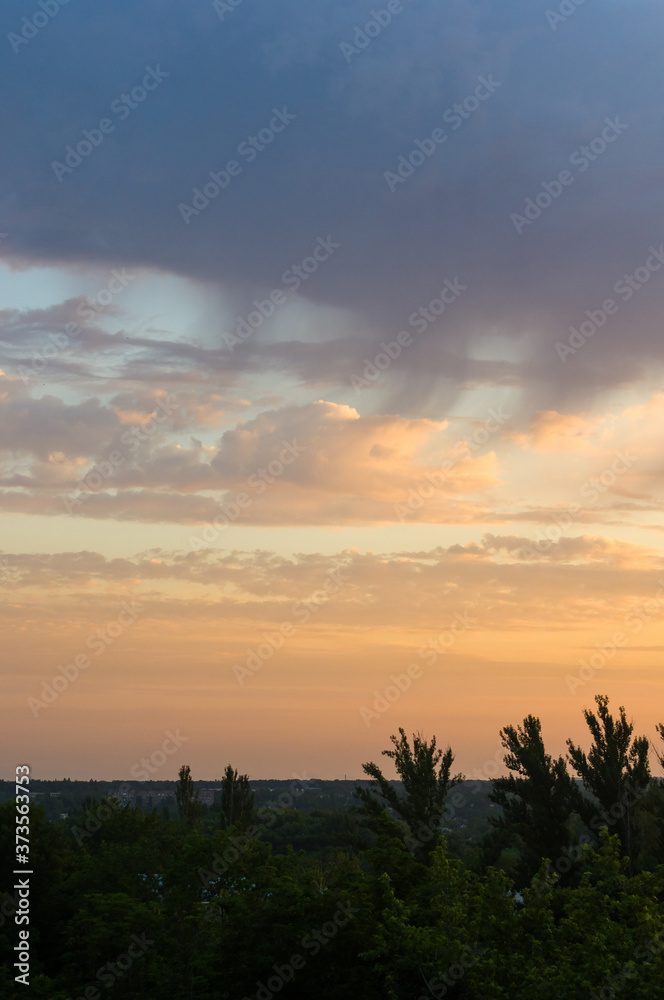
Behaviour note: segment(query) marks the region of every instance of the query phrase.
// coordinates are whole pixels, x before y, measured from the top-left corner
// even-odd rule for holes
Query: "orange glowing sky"
[[[356,776],[400,725],[450,741],[461,767],[472,774],[497,757],[499,727],[533,712],[541,714],[553,750],[582,729],[581,710],[599,690],[626,704],[646,732],[659,721],[664,614],[664,575],[657,515],[664,394],[631,391],[584,412],[524,411],[515,392],[471,393],[440,419],[362,412],[362,402],[237,401],[206,384],[172,385],[167,390],[124,380],[95,397],[88,384],[56,393],[6,373],[0,383],[4,427],[23,446],[2,497],[7,544],[4,558],[5,620],[3,703],[10,709],[3,734],[6,756],[28,757],[38,775],[121,777],[176,729],[187,739],[184,757],[200,776],[216,777],[227,758],[256,776]],[[624,637],[586,677],[580,665],[622,629]],[[137,448],[126,428],[156,428]],[[176,775],[180,757],[164,765],[163,777]]]
[[[357,777],[401,726],[453,745],[459,769],[490,778],[500,758],[499,728],[539,714],[551,753],[585,737],[582,709],[604,692],[650,737],[664,717],[663,373],[664,235],[661,225],[661,100],[643,48],[661,49],[662,15],[658,6],[589,5],[554,32],[541,11],[479,2],[406,8],[398,27],[351,61],[339,49],[358,17],[351,0],[309,6],[305,18],[291,0],[275,11],[244,5],[222,26],[213,9],[156,11],[143,3],[61,17],[17,55],[11,69],[18,126],[0,153],[8,182],[0,200],[0,580],[3,593],[2,756],[7,777],[24,760],[40,778],[127,778],[133,765],[178,730],[185,743],[157,775],[173,779],[184,762],[201,778],[218,778],[227,762],[254,777]],[[90,155],[66,171],[52,168],[108,110],[112,99],[160,59],[164,80]],[[240,149],[286,107],[293,119],[249,158]],[[214,198],[194,192],[236,155],[242,168]],[[63,31],[80,56],[80,79],[64,66]],[[573,181],[553,197],[545,185],[567,168]],[[429,156],[420,152],[436,127],[448,136]],[[488,95],[474,99],[480,76],[496,81]],[[611,143],[602,139],[608,118],[618,123]],[[468,107],[457,128],[449,108]]]

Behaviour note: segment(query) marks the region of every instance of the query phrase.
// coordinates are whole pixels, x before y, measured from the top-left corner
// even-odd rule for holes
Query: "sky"
[[[373,6],[356,0],[119,1],[106,5],[23,0],[0,11],[2,108],[0,112],[0,607],[3,622],[1,757],[6,778],[24,761],[38,778],[126,779],[173,734],[178,749],[154,770],[154,778],[173,779],[184,762],[196,778],[218,779],[228,762],[255,778],[357,778],[401,727],[452,746],[458,768],[471,778],[502,772],[501,727],[539,715],[548,751],[563,754],[567,737],[588,745],[583,712],[603,692],[650,738],[663,720],[664,582],[663,546],[664,292],[662,6],[656,0],[542,3],[525,0],[393,0]]]

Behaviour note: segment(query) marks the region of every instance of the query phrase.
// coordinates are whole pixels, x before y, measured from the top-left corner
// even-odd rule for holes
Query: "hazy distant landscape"
[[[357,786],[368,787],[368,780],[311,780],[307,781],[270,779],[250,781],[256,809],[273,809],[280,819],[274,828],[265,827],[262,837],[280,850],[289,845],[315,850],[337,846],[338,825],[342,820],[340,814],[357,807],[357,800],[353,793]],[[75,830],[79,830],[82,843],[87,832],[95,832],[100,821],[97,814],[100,805],[110,800],[116,803],[118,809],[127,806],[150,812],[155,811],[165,820],[177,819],[179,815],[176,797],[177,783],[173,781],[131,782],[128,790],[126,782],[33,781],[31,800],[43,809],[46,819],[63,826],[76,841]],[[489,801],[490,781],[461,782],[456,806],[450,808],[445,824],[448,841],[451,833],[456,834],[455,841],[477,842],[487,831],[491,805]],[[202,806],[203,825],[212,830],[221,823],[222,780],[193,783]],[[14,800],[14,786],[0,780],[0,804]],[[401,790],[401,782],[394,781],[394,787]]]
[[[569,738],[566,755],[554,758],[546,752],[540,719],[531,715],[500,730],[506,774],[489,780],[467,779],[455,769],[452,749],[400,728],[380,755],[391,760],[399,781],[386,776],[380,763],[365,762],[362,780],[253,780],[228,764],[220,781],[196,782],[188,765],[181,765],[178,782],[33,781],[29,794],[0,783],[0,844],[3,856],[0,950],[11,955],[9,927],[28,913],[10,870],[14,812],[23,798],[30,799],[30,886],[36,898],[29,915],[42,921],[29,952],[34,995],[45,1000],[99,1000],[103,986],[119,997],[182,1000],[247,997],[268,1000],[287,987],[292,996],[441,997],[451,990],[468,1000],[506,996],[517,1000],[616,996],[625,986],[637,1000],[660,996],[664,946],[664,745],[636,733],[622,706],[613,714],[607,696],[596,696],[594,710],[583,711],[590,742],[588,753]],[[8,971],[3,986],[14,988]],[[588,948],[589,919],[594,947]],[[655,734],[664,742],[664,723]]]

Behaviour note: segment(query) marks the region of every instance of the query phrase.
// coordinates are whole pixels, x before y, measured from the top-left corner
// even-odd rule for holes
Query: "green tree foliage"
[[[228,827],[237,826],[245,830],[252,824],[254,813],[254,795],[250,788],[248,774],[241,775],[228,763],[222,780],[221,799],[221,806],[222,822]]]
[[[599,803],[600,814],[589,821],[591,828],[598,829],[604,824],[614,826],[625,854],[634,859],[638,850],[638,827],[636,818],[642,798],[650,785],[651,776],[648,758],[650,745],[647,737],[633,737],[634,725],[627,720],[624,707],[620,705],[618,720],[610,714],[607,695],[596,695],[597,714],[588,709],[583,711],[592,739],[592,744],[588,755],[569,738],[567,744],[571,763],[586,788]]]
[[[573,827],[573,816],[584,811],[584,802],[579,788],[568,772],[565,759],[561,756],[554,760],[545,750],[539,718],[528,715],[521,726],[508,725],[500,731],[501,742],[505,750],[504,761],[510,775],[492,780],[491,800],[503,810],[500,816],[491,819],[492,824],[507,833],[519,846],[520,858],[517,869],[522,878],[531,878],[539,868],[543,857],[553,861],[568,854],[574,838]]]
[[[363,764],[363,770],[373,780],[370,789],[357,787],[356,793],[369,816],[378,816],[388,805],[408,827],[407,844],[418,857],[426,858],[436,845],[445,809],[445,801],[449,791],[463,779],[461,773],[451,777],[454,756],[450,747],[444,751],[437,747],[435,735],[429,742],[414,733],[412,749],[404,730],[399,728],[400,737],[391,736],[392,750],[383,750],[382,754],[392,759],[403,787],[403,795],[399,794],[394,786],[383,774],[378,765],[372,762]]]
[[[453,784],[451,757],[417,737],[411,746],[402,731],[389,752],[404,783],[391,819],[383,806],[397,786],[375,775],[366,806],[375,818],[370,830],[357,828],[355,813],[345,822],[322,811],[303,815],[299,827],[294,808],[259,809],[254,825],[242,831],[236,823],[221,830],[209,813],[193,824],[106,800],[89,801],[63,821],[50,822],[40,807],[31,808],[30,996],[37,1000],[198,1000],[272,1000],[279,995],[292,1000],[432,1000],[664,1000],[664,866],[655,863],[633,875],[617,834],[600,828],[596,842],[579,848],[575,879],[564,885],[544,858],[532,879],[515,883],[500,866],[474,869],[452,855],[443,836],[430,851],[414,855],[404,843],[404,830],[419,822],[437,823],[446,798],[437,792]],[[26,996],[25,987],[15,985],[12,967],[17,936],[13,864],[15,804],[0,805],[0,997]],[[537,781],[555,796],[556,763],[544,754],[538,726],[529,716],[521,729],[502,731],[520,768],[510,769],[514,779]],[[531,788],[513,793],[528,806],[519,823],[539,823],[544,805]],[[189,770],[183,768],[185,808],[194,799]],[[454,796],[470,795],[461,788],[449,798],[445,822],[452,822]],[[539,831],[521,832],[534,851]],[[308,850],[288,847],[291,831]],[[660,787],[652,781],[644,798]]]
[[[559,888],[544,866],[530,888],[517,895],[505,873],[490,869],[483,877],[470,873],[458,862],[449,861],[444,845],[435,850],[428,876],[433,890],[430,896],[399,896],[384,875],[379,918],[371,946],[364,954],[381,986],[381,995],[391,1000],[448,996],[465,1000],[593,1000],[621,995],[626,1000],[660,1000],[664,997],[662,951],[664,947],[664,917],[660,900],[664,882],[664,872],[628,877],[618,838],[603,831],[598,851],[585,848],[579,888]]]

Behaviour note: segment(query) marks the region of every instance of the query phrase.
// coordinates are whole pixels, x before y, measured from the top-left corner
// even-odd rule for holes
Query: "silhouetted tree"
[[[381,752],[392,759],[403,786],[404,795],[399,795],[393,784],[385,778],[379,766],[372,762],[363,764],[363,770],[373,780],[370,788],[356,787],[356,793],[369,815],[378,816],[388,805],[408,825],[409,833],[406,842],[415,855],[426,861],[437,842],[448,792],[464,778],[460,773],[451,778],[451,770],[454,759],[451,747],[444,751],[437,747],[435,735],[429,743],[418,734],[413,734],[412,750],[403,728],[399,728],[400,738],[390,736],[394,749]]]
[[[195,788],[191,773],[190,765],[183,765],[179,771],[179,781],[176,787],[176,800],[180,817],[188,824],[192,825],[198,820],[201,810],[198,793]]]
[[[573,839],[572,818],[574,813],[582,813],[584,803],[581,791],[568,772],[565,759],[561,756],[554,760],[544,749],[540,719],[529,714],[518,728],[509,725],[500,730],[501,742],[506,752],[504,756],[505,765],[512,774],[492,780],[490,799],[502,809],[502,816],[490,818],[492,825],[516,837],[523,850],[522,875],[531,878],[540,867],[542,859],[547,858],[553,862],[566,855]]]
[[[585,787],[598,801],[601,811],[600,816],[595,815],[589,824],[595,830],[606,824],[619,835],[623,850],[631,860],[635,857],[637,849],[637,833],[635,816],[640,800],[650,784],[651,776],[648,758],[649,742],[646,736],[633,737],[633,723],[627,721],[624,707],[620,706],[617,720],[610,714],[607,695],[596,695],[597,714],[588,709],[584,710],[584,716],[593,740],[588,756],[568,738],[569,758],[576,772],[582,779]]]
[[[660,723],[661,724],[656,725],[656,729],[660,736],[660,737],[664,743],[664,724]],[[661,754],[658,750],[655,750],[658,759],[662,767],[664,768],[664,750]]]
[[[244,830],[251,824],[254,811],[254,795],[250,788],[248,774],[241,775],[228,763],[222,780],[221,797],[221,807],[222,821],[227,826],[239,826]]]

